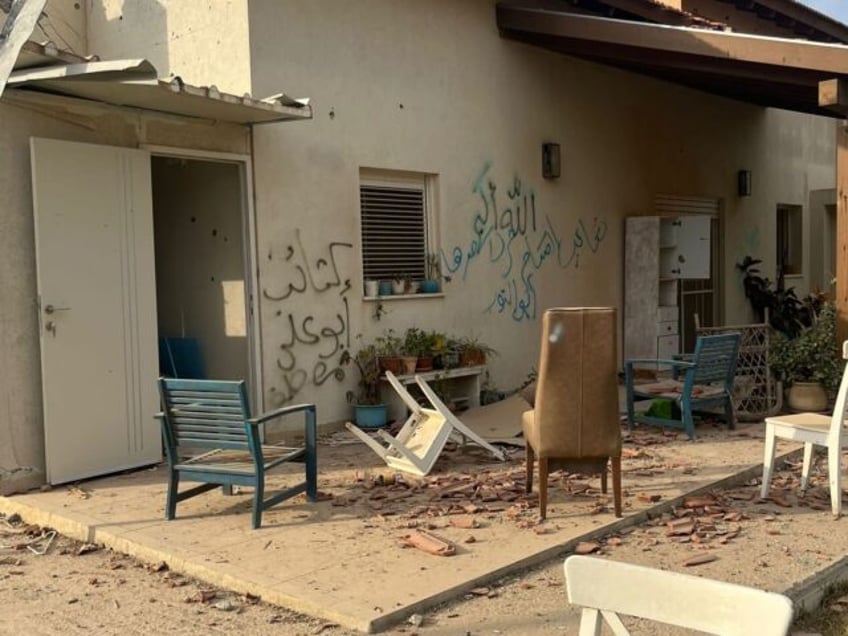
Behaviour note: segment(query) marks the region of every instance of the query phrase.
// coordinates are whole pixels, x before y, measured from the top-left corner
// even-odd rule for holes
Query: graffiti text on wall
[[[300,231],[296,229],[294,244],[287,244],[279,257],[269,250],[268,261],[282,260],[283,269],[273,273],[281,282],[276,287],[264,287],[262,293],[266,301],[283,304],[273,314],[283,322],[279,327],[283,333],[276,360],[276,366],[282,374],[282,386],[271,385],[274,406],[279,406],[288,403],[308,384],[320,386],[330,379],[342,382],[346,377],[340,361],[343,351],[350,346],[350,314],[347,294],[351,288],[350,279],[341,277],[337,260],[338,251],[354,247],[351,243],[334,241],[327,244],[317,257],[306,249],[301,238]],[[317,316],[300,307],[320,307],[321,315]]]
[[[607,222],[595,216],[591,221],[579,219],[569,241],[565,241],[554,227],[548,215],[537,213],[535,193],[516,176],[503,195],[498,196],[498,186],[490,175],[491,163],[486,162],[474,181],[472,190],[478,199],[471,225],[472,238],[466,244],[454,246],[448,253],[442,255],[447,273],[460,275],[464,280],[472,263],[482,257],[485,261],[498,267],[501,279],[485,312],[507,314],[517,321],[536,318],[537,302],[534,276],[549,260],[562,269],[579,268],[581,255],[588,249],[592,254],[597,251],[607,232]]]

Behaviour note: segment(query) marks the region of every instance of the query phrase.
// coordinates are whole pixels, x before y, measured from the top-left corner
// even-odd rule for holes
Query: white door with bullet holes
[[[43,403],[47,481],[57,484],[155,463],[161,460],[161,438],[155,414],[159,407],[155,380],[158,374],[154,242],[149,153],[141,150],[32,138],[31,145]]]

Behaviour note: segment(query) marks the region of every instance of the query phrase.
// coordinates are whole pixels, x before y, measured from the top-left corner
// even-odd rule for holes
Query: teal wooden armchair
[[[723,407],[725,419],[730,429],[735,428],[735,416],[732,394],[735,373],[741,337],[738,333],[698,337],[693,355],[688,360],[625,360],[625,378],[628,422],[630,428],[639,423],[645,423],[683,429],[692,440],[695,436],[694,411]],[[648,412],[637,413],[634,405],[636,401],[661,398],[671,402],[680,411],[661,418]],[[645,369],[669,372],[669,379],[640,384],[635,384],[636,369]]]
[[[314,403],[288,406],[251,418],[244,382],[160,378],[159,385],[163,411],[159,414],[169,471],[166,519],[175,519],[177,503],[221,486],[225,494],[231,494],[233,484],[254,488],[252,528],[260,528],[263,510],[305,491],[309,502],[315,502],[317,494],[317,449],[316,408]],[[304,444],[299,446],[263,445],[261,427],[269,421],[300,412],[304,415]],[[304,480],[265,498],[265,478],[268,471],[288,461],[304,462]],[[179,493],[180,480],[202,483]]]

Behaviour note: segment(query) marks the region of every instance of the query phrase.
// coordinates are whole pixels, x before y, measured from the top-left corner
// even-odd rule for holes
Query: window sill
[[[383,301],[427,299],[442,298],[445,296],[444,292],[439,292],[435,293],[426,293],[404,294],[397,295],[393,294],[389,295],[371,296],[364,296],[362,301],[369,302],[379,302]]]

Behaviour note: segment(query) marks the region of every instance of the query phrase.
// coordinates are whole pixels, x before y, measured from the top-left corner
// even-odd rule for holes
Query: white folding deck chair
[[[383,445],[349,421],[345,423],[345,427],[376,452],[390,467],[421,476],[429,473],[442,451],[449,437],[453,434],[459,434],[463,439],[463,443],[470,440],[489,451],[499,460],[504,461],[508,458],[506,452],[487,442],[457,419],[420,376],[415,376],[415,380],[433,408],[425,408],[421,406],[391,372],[386,372],[386,378],[410,410],[410,415],[395,438],[383,430],[377,430],[377,434],[388,446]]]
[[[780,594],[706,578],[593,557],[573,555],[565,559],[564,568],[569,603],[583,608],[579,636],[600,636],[602,623],[606,622],[615,636],[629,636],[629,632],[617,614],[622,614],[722,636],[786,636],[793,618],[793,607],[790,598]]]

